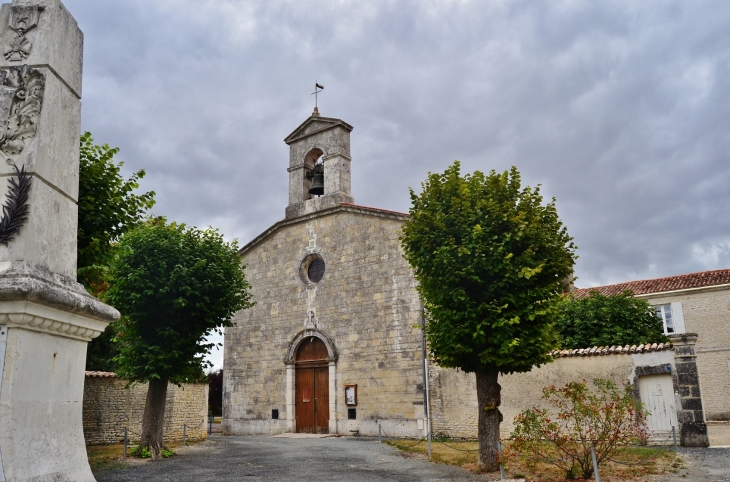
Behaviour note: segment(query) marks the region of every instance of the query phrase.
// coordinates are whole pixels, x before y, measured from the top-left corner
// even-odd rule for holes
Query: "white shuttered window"
[[[671,334],[681,334],[685,333],[685,326],[681,302],[674,302],[669,304],[656,305],[657,315],[662,319],[664,327],[664,333],[668,335]]]

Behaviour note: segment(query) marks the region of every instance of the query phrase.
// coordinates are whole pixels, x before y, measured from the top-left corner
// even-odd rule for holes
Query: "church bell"
[[[317,195],[320,196],[324,194],[324,172],[323,165],[319,164],[315,165],[313,178],[311,187],[308,192],[313,195]]]

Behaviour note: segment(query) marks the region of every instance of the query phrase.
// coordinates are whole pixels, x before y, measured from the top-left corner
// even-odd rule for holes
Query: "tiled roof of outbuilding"
[[[555,357],[574,357],[595,356],[610,355],[627,354],[657,352],[672,349],[672,343],[663,343],[657,344],[650,344],[632,345],[604,347],[595,347],[583,349],[577,349],[557,350],[550,353]]]
[[[645,280],[633,281],[611,285],[578,289],[570,293],[577,298],[588,297],[591,291],[596,291],[606,296],[620,293],[628,289],[632,291],[636,295],[658,293],[670,291],[713,286],[726,284],[730,284],[730,269],[717,270],[700,272],[662,278]]]
[[[86,371],[85,374],[86,377],[99,378],[116,378],[117,374],[113,372],[93,371]]]

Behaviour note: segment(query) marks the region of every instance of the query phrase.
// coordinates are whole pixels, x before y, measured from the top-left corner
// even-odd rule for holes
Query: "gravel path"
[[[362,481],[473,481],[490,482],[499,478],[498,474],[477,475],[453,466],[430,463],[422,456],[405,456],[396,449],[372,439],[359,437],[325,438],[284,438],[261,436],[226,436],[214,435],[208,441],[188,447],[176,449],[177,456],[161,461],[130,459],[127,467],[97,477],[98,482],[144,481],[175,482],[220,482],[246,480],[257,481],[300,481],[305,480],[357,482]],[[652,482],[730,482],[730,448],[689,449],[679,448],[685,461],[684,467],[675,474],[667,474],[645,477]]]
[[[654,481],[669,482],[685,482],[689,481],[698,482],[730,482],[730,448],[709,448],[705,449],[691,448],[680,448],[679,452],[683,457],[685,461],[685,469],[680,469],[677,474],[668,474],[657,476],[653,476],[650,480]]]
[[[347,437],[337,438],[302,439],[275,438],[263,436],[213,436],[207,442],[176,450],[179,455],[162,461],[133,461],[126,468],[96,477],[98,482],[142,481],[177,482],[194,481],[198,482],[211,481],[219,482],[244,480],[259,481],[299,481],[308,480],[331,481],[450,481],[491,480],[495,477],[475,475],[457,467],[431,463],[421,458],[406,458],[396,449],[372,439]]]

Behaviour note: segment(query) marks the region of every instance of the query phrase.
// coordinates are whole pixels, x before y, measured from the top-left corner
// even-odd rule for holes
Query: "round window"
[[[313,253],[306,256],[302,261],[300,265],[299,272],[300,277],[304,283],[308,284],[313,283],[319,283],[323,278],[325,271],[325,262],[320,255],[316,253]]]
[[[307,270],[307,274],[310,281],[314,283],[318,283],[322,278],[324,274],[325,268],[325,262],[320,258],[314,258],[310,263]]]

